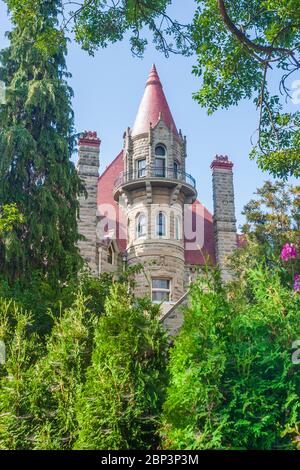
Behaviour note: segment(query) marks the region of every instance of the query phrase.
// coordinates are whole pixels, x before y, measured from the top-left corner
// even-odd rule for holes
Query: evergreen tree
[[[6,360],[0,370],[0,449],[12,450],[29,449],[66,449],[71,448],[77,436],[78,426],[76,415],[75,403],[78,389],[83,381],[84,373],[90,360],[93,334],[94,318],[86,307],[87,299],[79,291],[72,307],[61,312],[60,318],[54,318],[54,325],[46,343],[31,333],[32,320],[29,314],[23,312],[12,302],[0,300],[0,339],[6,346]]]
[[[170,357],[170,382],[164,407],[161,431],[164,449],[294,449],[299,443],[300,404],[299,400],[300,384],[299,366],[292,359],[292,345],[300,336],[300,321],[299,317],[300,301],[299,292],[295,292],[282,286],[279,272],[275,269],[269,270],[262,264],[248,270],[244,284],[239,289],[235,284],[223,288],[217,275],[199,279],[192,288],[190,308],[186,312],[183,326]]]
[[[62,312],[60,318],[54,319],[54,325],[46,343],[46,354],[39,359],[31,370],[30,383],[31,388],[29,409],[34,425],[34,430],[32,434],[32,445],[34,449],[49,450],[71,449],[77,436],[78,430],[75,404],[78,390],[82,384],[85,371],[90,361],[93,335],[94,318],[86,306],[88,300],[79,291],[72,307]]]
[[[11,2],[11,10],[14,28],[9,34],[10,46],[0,53],[0,78],[6,84],[6,101],[0,108],[0,205],[15,203],[26,222],[12,232],[9,243],[1,243],[0,256],[1,272],[11,279],[28,276],[28,271],[37,270],[48,273],[50,279],[65,279],[68,271],[77,268],[79,257],[76,243],[78,239],[77,224],[77,195],[83,188],[74,166],[70,159],[73,149],[74,140],[73,117],[71,106],[72,91],[66,81],[69,76],[66,70],[65,58],[66,52],[66,40],[58,28],[58,18],[60,1],[55,0],[35,1],[34,20],[19,24],[19,15],[15,12],[17,2]],[[59,47],[53,38],[60,38]],[[40,47],[41,38],[47,38]]]
[[[30,390],[31,370],[32,364],[36,361],[40,351],[39,343],[37,339],[30,330],[32,321],[31,315],[24,311],[20,310],[14,302],[0,299],[0,337],[3,357],[0,366],[0,450],[6,450],[27,449],[31,447],[30,439],[32,428],[32,416],[29,411],[30,409]]]
[[[82,389],[78,402],[79,437],[75,445],[75,449],[101,449],[105,450],[122,449],[141,449],[154,448],[157,444],[156,432],[157,420],[161,407],[166,376],[167,344],[166,335],[156,318],[158,307],[151,305],[150,301],[131,297],[125,285],[117,284],[111,288],[111,293],[106,302],[106,315],[101,318],[96,328],[94,347],[91,366],[87,370],[86,382]]]

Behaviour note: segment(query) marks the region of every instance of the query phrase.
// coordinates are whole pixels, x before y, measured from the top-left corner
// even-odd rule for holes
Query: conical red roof
[[[145,90],[132,131],[132,136],[148,132],[150,125],[155,126],[158,121],[161,113],[164,122],[168,128],[172,130],[176,136],[178,136],[178,132],[164,93],[162,85],[155,66],[153,64],[149,77],[147,81]]]

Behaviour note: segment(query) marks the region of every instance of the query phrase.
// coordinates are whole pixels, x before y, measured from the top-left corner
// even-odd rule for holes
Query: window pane
[[[165,215],[161,212],[160,212],[157,217],[157,229],[156,229],[158,237],[159,236],[165,236],[166,234],[166,224]]]
[[[170,280],[164,279],[153,279],[152,282],[152,286],[155,290],[155,288],[165,289],[169,289],[170,287]]]
[[[178,162],[174,162],[174,176],[177,180],[178,176],[178,171],[179,167],[177,163]]]
[[[165,177],[165,159],[160,158],[156,158],[155,161],[155,176],[160,177]]]
[[[152,296],[152,300],[155,302],[169,301],[169,292],[153,291]]]
[[[146,161],[144,158],[143,160],[139,160],[138,163],[138,176],[139,178],[147,176],[146,175]]]
[[[140,237],[146,235],[146,218],[143,214],[139,216],[137,222],[137,233],[138,237]]]

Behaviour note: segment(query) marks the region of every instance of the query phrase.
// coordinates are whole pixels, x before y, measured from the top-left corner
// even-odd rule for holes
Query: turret
[[[128,232],[127,259],[129,265],[142,264],[147,272],[147,277],[142,273],[137,276],[136,294],[151,295],[153,301],[176,302],[184,293],[184,204],[194,202],[197,195],[195,180],[186,173],[186,140],[177,129],[163,90],[156,68],[153,66],[151,70],[133,128],[124,134],[124,164],[123,171],[116,179],[114,193],[114,197],[117,202],[122,198],[127,201],[126,211]]]

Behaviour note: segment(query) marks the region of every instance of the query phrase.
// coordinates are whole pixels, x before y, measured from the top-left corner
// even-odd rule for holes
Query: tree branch
[[[243,44],[249,48],[261,53],[265,53],[269,55],[275,53],[281,53],[289,55],[293,52],[289,49],[270,46],[272,45],[266,46],[257,44],[252,41],[235,25],[231,19],[228,14],[223,0],[217,0],[218,8],[224,22],[226,26],[233,35]]]

